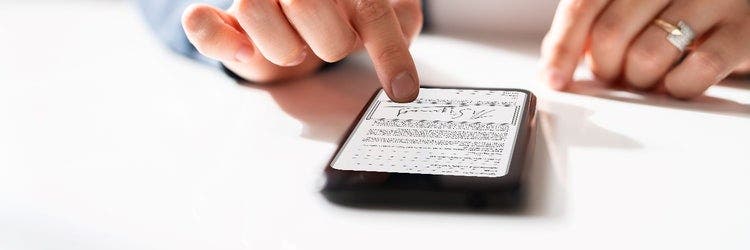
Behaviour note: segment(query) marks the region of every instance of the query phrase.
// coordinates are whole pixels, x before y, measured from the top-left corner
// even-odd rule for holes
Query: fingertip
[[[289,67],[297,66],[303,63],[307,58],[308,54],[305,47],[301,52],[300,51],[296,58],[288,62],[281,63],[280,66]]]
[[[550,88],[561,91],[565,89],[570,81],[571,81],[571,77],[567,76],[567,74],[563,74],[560,70],[556,69],[551,69],[549,68],[544,70],[543,77],[544,81],[547,83]]]
[[[666,76],[664,80],[664,88],[667,93],[671,96],[677,99],[686,100],[693,99],[701,95],[707,89],[694,86],[691,86],[690,79],[685,79],[677,73],[671,73]]]
[[[302,45],[282,52],[278,51],[268,53],[268,47],[265,51],[256,45],[256,50],[268,61],[277,66],[284,67],[293,67],[298,66],[304,63],[309,57],[310,52],[310,48],[306,45]]]
[[[703,91],[698,92],[676,87],[674,85],[670,86],[671,85],[665,85],[666,92],[671,96],[677,99],[682,100],[690,100],[702,95]]]
[[[410,73],[406,72],[402,72],[391,80],[390,85],[390,98],[394,101],[403,103],[408,102],[415,100],[418,95],[419,91],[419,84],[415,77]]]
[[[572,81],[572,76],[575,69],[575,64],[578,61],[569,62],[570,60],[566,59],[571,55],[567,52],[561,52],[560,46],[556,49],[552,49],[544,48],[545,51],[542,55],[541,62],[541,79],[551,88],[557,90],[563,90],[567,87],[568,83]]]
[[[203,6],[203,4],[195,3],[188,5],[184,10],[181,17],[183,21],[183,22],[191,17],[197,12],[202,11],[200,10]]]
[[[182,14],[181,19],[181,23],[185,31],[189,32],[193,32],[196,30],[203,19],[206,19],[207,15],[211,14],[208,6],[201,4],[192,4],[185,8]]]
[[[234,62],[246,64],[254,62],[256,48],[245,34],[235,28],[232,24],[234,21],[233,17],[217,8],[206,4],[194,4],[187,7],[183,13],[182,22],[185,34],[193,46],[202,54],[207,57],[226,63]]]

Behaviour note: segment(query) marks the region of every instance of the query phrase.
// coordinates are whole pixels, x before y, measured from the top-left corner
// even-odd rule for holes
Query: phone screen
[[[529,91],[514,89],[480,89],[423,87],[415,101],[408,103],[397,103],[390,100],[382,89],[377,92],[352,126],[348,137],[341,145],[326,170],[326,186],[323,191],[327,194],[336,194],[344,191],[359,199],[374,197],[380,200],[397,197],[394,201],[415,200],[432,196],[431,201],[452,197],[460,200],[477,193],[499,193],[518,189],[520,176],[532,132],[535,109],[535,97]]]
[[[484,90],[424,88],[417,99],[410,103],[395,103],[388,98],[383,90],[380,90],[333,161],[332,167],[336,169],[380,172],[488,177],[499,177],[507,175],[527,98],[527,93],[508,90]]]

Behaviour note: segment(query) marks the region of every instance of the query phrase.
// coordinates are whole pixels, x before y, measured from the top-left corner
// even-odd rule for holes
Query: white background
[[[530,207],[521,213],[488,213],[351,209],[330,204],[318,192],[322,171],[346,129],[378,85],[367,58],[360,54],[337,68],[310,78],[269,87],[239,86],[218,71],[168,53],[152,37],[129,2],[50,1],[49,2],[0,2],[0,249],[538,249],[588,248],[593,249],[748,249],[750,245],[750,156],[750,83],[729,82],[711,89],[707,96],[689,103],[663,97],[603,89],[595,83],[580,82],[570,93],[549,92],[536,79],[539,37],[500,35],[494,33],[425,35],[412,47],[423,84],[439,86],[518,87],[530,89],[539,96],[540,126],[533,163],[529,165]]]

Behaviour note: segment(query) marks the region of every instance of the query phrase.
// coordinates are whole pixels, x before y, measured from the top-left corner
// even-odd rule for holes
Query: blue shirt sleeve
[[[186,7],[194,3],[206,3],[224,9],[228,8],[231,4],[233,0],[137,0],[140,9],[146,21],[157,37],[161,41],[171,50],[192,59],[203,62],[216,65],[217,62],[200,54],[187,38],[181,24],[181,16]]]

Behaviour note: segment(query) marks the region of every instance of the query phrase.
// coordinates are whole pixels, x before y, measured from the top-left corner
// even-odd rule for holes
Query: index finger
[[[352,18],[353,26],[360,36],[366,49],[372,60],[379,79],[388,96],[393,100],[399,102],[407,102],[412,101],[417,97],[419,90],[419,81],[414,62],[397,18],[387,0],[349,0],[349,13],[353,14]]]

